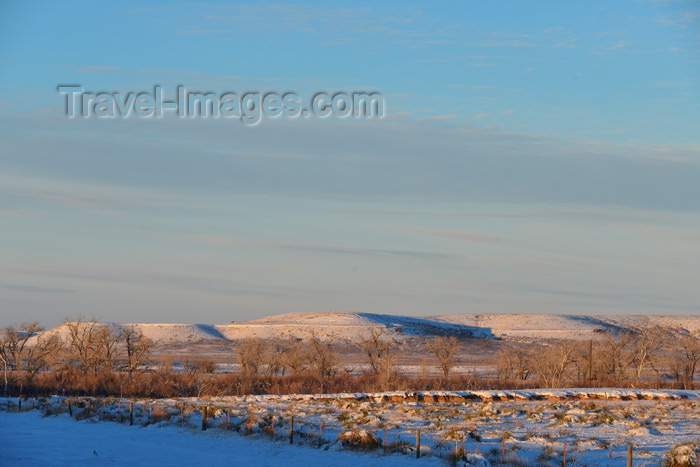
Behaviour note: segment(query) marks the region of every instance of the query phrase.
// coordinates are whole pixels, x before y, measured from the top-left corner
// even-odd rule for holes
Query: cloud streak
[[[200,244],[224,247],[243,248],[276,249],[309,253],[325,253],[358,256],[373,256],[380,257],[385,256],[404,257],[425,260],[452,260],[458,258],[458,255],[420,251],[384,249],[349,247],[270,241],[249,238],[214,235],[194,235],[188,239]]]
[[[619,206],[638,209],[700,211],[700,150],[695,147],[620,145],[593,142],[583,143],[565,142],[549,136],[536,136],[474,128],[466,124],[431,121],[350,122],[346,121],[265,121],[251,129],[231,121],[116,121],[108,124],[120,134],[129,134],[129,139],[103,137],[101,121],[70,122],[50,120],[57,133],[46,133],[40,140],[18,128],[16,119],[4,119],[0,134],[6,142],[4,171],[8,174],[32,174],[62,185],[57,194],[37,186],[31,190],[54,197],[53,202],[92,203],[90,196],[100,194],[96,204],[114,204],[106,200],[114,196],[118,203],[148,204],[134,190],[153,193],[162,198],[175,193],[221,194],[225,193],[285,195],[353,200],[414,198],[428,200],[453,199],[479,202],[567,204],[582,208]],[[6,179],[5,190],[21,194],[26,185]],[[20,123],[24,127],[44,124],[39,116]],[[150,140],[153,130],[159,133],[158,144]],[[110,186],[117,191],[104,197]],[[77,125],[81,133],[71,134]]]

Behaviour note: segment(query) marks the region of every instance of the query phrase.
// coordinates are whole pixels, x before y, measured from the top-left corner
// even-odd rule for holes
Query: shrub
[[[156,407],[152,409],[149,415],[149,419],[148,424],[154,424],[162,422],[169,421],[170,420],[170,416],[165,408],[161,407]]]
[[[602,412],[604,413],[601,413],[592,420],[592,426],[598,426],[604,424],[611,424],[618,419],[613,415],[612,414],[607,412]]]
[[[371,450],[376,449],[382,445],[381,441],[373,434],[365,429],[360,429],[358,430],[351,430],[342,432],[339,434],[337,439],[342,442],[343,446],[348,447],[367,450]]]
[[[502,441],[505,441],[509,439],[513,438],[513,436],[511,432],[506,430],[501,435],[499,439]]]
[[[691,444],[683,444],[675,446],[666,452],[663,461],[663,467],[697,467],[696,461],[697,457],[695,451],[695,446]]]

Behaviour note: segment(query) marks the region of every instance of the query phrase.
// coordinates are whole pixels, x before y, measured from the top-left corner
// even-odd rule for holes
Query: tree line
[[[700,358],[700,339],[697,334],[672,332],[658,327],[644,326],[631,331],[603,332],[588,341],[561,340],[500,350],[495,358],[493,375],[474,372],[453,374],[463,352],[463,341],[454,336],[436,336],[426,340],[424,350],[441,376],[412,375],[402,369],[400,362],[410,357],[400,353],[394,340],[381,328],[370,329],[356,344],[356,349],[363,357],[365,365],[359,371],[342,363],[342,355],[334,345],[312,333],[302,339],[278,340],[252,338],[239,341],[233,350],[239,371],[231,373],[217,373],[217,363],[205,357],[190,356],[180,362],[180,368],[176,371],[172,358],[155,359],[153,342],[133,326],[116,326],[80,318],[65,321],[62,333],[45,333],[36,321],[0,329],[0,358],[4,379],[4,395],[36,391],[112,395],[140,395],[156,397],[275,393],[360,392],[395,390],[468,389],[581,386],[640,387],[651,385],[692,389]]]
[[[625,387],[638,388],[646,385],[650,377],[659,380],[669,380],[675,383],[675,387],[692,390],[700,361],[700,338],[699,334],[655,326],[643,325],[636,329],[611,332],[599,332],[596,337],[588,340],[562,340],[544,345],[537,345],[521,349],[503,350],[498,353],[497,364],[498,379],[505,381],[524,381],[537,379],[543,387],[559,387],[569,385],[596,387]]]

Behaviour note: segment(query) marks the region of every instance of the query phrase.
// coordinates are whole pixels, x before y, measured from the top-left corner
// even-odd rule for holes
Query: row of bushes
[[[54,394],[72,396],[125,396],[159,398],[170,397],[232,396],[241,395],[339,393],[393,391],[524,389],[541,387],[536,380],[520,381],[507,381],[473,375],[454,375],[448,378],[409,375],[397,372],[392,375],[389,385],[372,374],[353,375],[349,374],[338,374],[328,378],[322,383],[318,378],[310,374],[288,375],[271,375],[267,374],[245,375],[238,373],[214,374],[204,374],[169,372],[165,373],[153,372],[134,374],[115,372],[84,373],[76,369],[68,368],[63,370],[42,372],[29,377],[22,372],[11,372],[6,391],[7,396],[46,396]],[[644,387],[656,389],[676,389],[678,384],[660,379],[646,382]],[[604,381],[598,381],[596,387],[607,387]],[[587,382],[582,381],[574,387],[585,387]]]

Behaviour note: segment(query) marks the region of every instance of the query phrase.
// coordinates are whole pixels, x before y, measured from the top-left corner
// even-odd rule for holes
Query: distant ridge
[[[700,333],[700,315],[580,315],[518,314],[470,314],[415,317],[395,315],[337,311],[323,312],[305,312],[281,314],[254,320],[226,324],[126,323],[103,323],[116,329],[132,326],[157,343],[168,344],[207,342],[228,342],[251,338],[278,339],[299,339],[308,337],[312,334],[322,340],[344,342],[355,342],[373,330],[380,330],[389,338],[399,341],[443,335],[454,335],[462,338],[515,340],[520,341],[544,341],[552,339],[566,339],[587,340],[603,332],[616,333],[635,330],[647,326],[660,326],[667,332],[680,336],[689,333]],[[65,338],[68,334],[66,324],[44,331],[49,334],[55,333]]]

